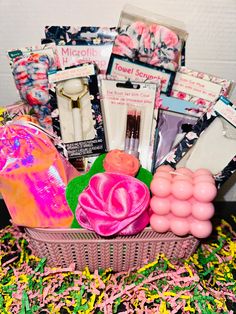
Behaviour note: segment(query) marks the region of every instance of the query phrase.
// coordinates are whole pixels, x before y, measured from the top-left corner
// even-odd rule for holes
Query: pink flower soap
[[[113,172],[126,174],[134,177],[137,173],[140,167],[140,163],[138,159],[134,156],[123,151],[122,150],[114,149],[107,153],[107,154],[104,160],[103,165],[106,172]]]

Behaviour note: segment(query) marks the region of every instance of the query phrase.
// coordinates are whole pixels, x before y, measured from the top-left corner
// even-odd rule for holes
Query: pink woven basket
[[[83,229],[54,229],[26,228],[25,230],[30,240],[30,244],[34,254],[42,258],[47,257],[47,266],[53,266],[68,267],[71,263],[75,263],[77,270],[82,270],[87,266],[91,272],[97,269],[103,269],[112,268],[115,272],[126,271],[131,268],[140,267],[149,262],[154,261],[158,254],[163,253],[171,260],[178,259],[185,259],[192,255],[200,242],[192,236],[180,237],[175,236],[173,233],[169,232],[163,234],[157,233],[148,227],[138,234],[134,236],[118,236],[114,238],[104,238],[98,235],[94,232]]]

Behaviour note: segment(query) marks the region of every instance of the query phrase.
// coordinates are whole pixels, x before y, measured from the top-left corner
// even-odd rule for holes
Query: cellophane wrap
[[[52,142],[46,134],[35,127],[11,123],[0,128],[0,190],[10,213],[13,223],[17,225],[31,227],[70,227],[73,219],[73,215],[66,202],[65,193],[66,186],[69,180],[78,175],[78,173],[72,166],[57,150]]]

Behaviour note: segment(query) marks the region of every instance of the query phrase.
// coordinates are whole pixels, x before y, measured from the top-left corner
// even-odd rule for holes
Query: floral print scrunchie
[[[121,27],[115,40],[113,48],[112,53],[123,56],[146,63],[156,66],[161,66],[167,69],[172,70],[176,70],[178,67],[181,54],[182,42],[178,35],[173,31],[164,26],[158,25],[157,24],[147,25],[145,23],[137,21],[130,25]]]

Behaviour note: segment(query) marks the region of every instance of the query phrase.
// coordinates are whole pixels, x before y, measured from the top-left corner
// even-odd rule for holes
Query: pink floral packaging
[[[34,46],[19,49],[15,49],[8,51],[9,60],[16,87],[22,100],[32,108],[41,126],[48,130],[52,130],[51,110],[49,89],[48,74],[51,71],[55,71],[59,66],[59,61],[56,50],[56,45],[52,43],[50,44]]]
[[[183,113],[198,117],[202,116],[216,101],[221,95],[226,97],[230,95],[235,87],[235,83],[231,80],[219,77],[215,75],[199,71],[194,70],[186,67],[180,67],[176,73],[175,79],[172,88],[171,94],[171,98],[167,99],[163,99],[163,103],[169,107],[168,111],[169,110]],[[180,105],[176,106],[175,101],[178,99],[184,103],[184,107]]]
[[[86,26],[52,26],[45,26],[45,37],[42,41],[42,43],[47,43],[52,42],[57,44],[57,53],[60,61],[60,65],[62,69],[81,64],[91,62],[95,63],[99,69],[99,73],[106,73],[107,67],[113,44],[114,39],[117,33],[114,27]]]
[[[1,151],[0,160],[0,190],[10,213],[13,223],[18,225],[30,227],[70,227],[73,219],[73,215],[67,204],[65,196],[65,189],[69,180],[78,175],[78,173],[57,150],[47,135],[35,125],[25,122],[13,123],[13,122],[0,128],[0,147]]]
[[[131,79],[134,81],[150,81],[161,80],[165,86],[161,92],[168,93],[173,81],[174,75],[176,71],[181,63],[186,40],[188,35],[184,28],[184,23],[172,20],[130,5],[126,5],[121,13],[118,29],[118,34],[115,39],[108,68],[108,74],[122,78]]]

